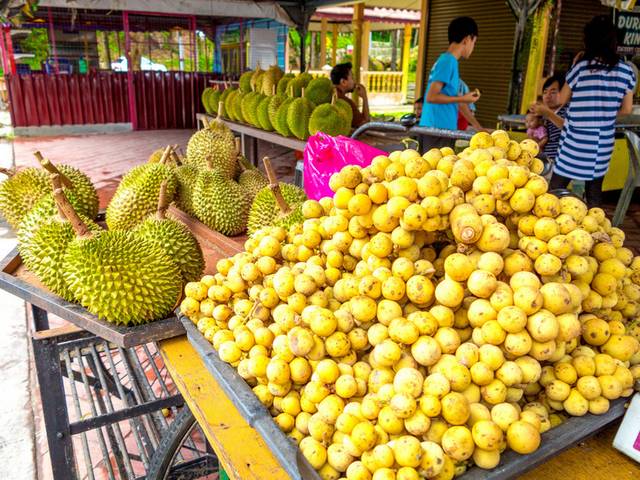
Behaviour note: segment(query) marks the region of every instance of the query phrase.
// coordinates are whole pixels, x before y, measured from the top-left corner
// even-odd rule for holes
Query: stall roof
[[[372,22],[398,24],[419,24],[421,15],[419,11],[411,10],[404,10],[392,8],[371,7],[365,7],[364,14],[364,19]],[[337,6],[333,7],[326,7],[320,8],[314,13],[314,18],[325,18],[340,22],[350,22],[353,18],[353,6]]]
[[[172,0],[40,0],[39,7],[83,8],[98,10],[105,10],[145,12],[223,17],[260,18],[272,19],[289,26],[294,26],[294,22],[283,8],[275,1],[227,0],[182,0],[178,1]]]

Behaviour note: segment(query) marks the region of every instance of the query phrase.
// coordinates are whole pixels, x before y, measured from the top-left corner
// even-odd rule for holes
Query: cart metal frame
[[[88,433],[92,431],[97,436],[103,463],[110,479],[121,478],[145,478],[135,476],[133,464],[140,461],[146,470],[169,423],[162,413],[162,409],[176,409],[184,404],[182,396],[166,384],[167,373],[160,372],[155,362],[158,355],[153,344],[127,348],[118,347],[86,331],[66,327],[50,329],[47,311],[31,304],[32,336],[31,340],[54,479],[78,479],[81,472],[89,478],[94,478],[93,469],[95,462],[89,450]],[[128,421],[137,447],[137,452],[129,452],[119,422]],[[154,393],[155,381],[149,381],[145,372],[149,366],[153,370],[161,391],[160,395]],[[78,464],[78,452],[74,450],[74,436],[79,436],[83,465]],[[82,411],[80,398],[82,394],[89,399],[90,412]],[[111,453],[115,461],[114,466],[110,460]],[[65,389],[65,377],[69,380]]]

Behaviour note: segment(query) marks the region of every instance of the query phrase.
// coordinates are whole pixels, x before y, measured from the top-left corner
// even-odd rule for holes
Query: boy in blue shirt
[[[472,53],[478,36],[478,28],[476,23],[471,17],[458,17],[451,21],[448,28],[449,49],[441,54],[433,66],[429,75],[424,106],[420,120],[420,126],[453,130],[457,129],[458,103],[470,104],[475,103],[479,98],[479,92],[475,91],[463,95],[459,95],[460,80],[458,66],[459,58],[468,59]],[[451,143],[450,139],[433,139],[437,141],[444,140],[443,144]]]

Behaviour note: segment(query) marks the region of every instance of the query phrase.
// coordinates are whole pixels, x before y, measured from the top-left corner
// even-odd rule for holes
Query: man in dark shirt
[[[557,155],[564,119],[566,116],[567,106],[560,104],[560,92],[565,82],[564,75],[559,74],[555,74],[544,80],[543,89],[542,102],[538,102],[533,104],[530,109],[534,113],[544,117],[544,125],[547,131],[547,135],[548,141],[544,147],[543,152],[547,159],[554,160]]]
[[[336,88],[337,96],[342,99],[348,102],[351,106],[353,114],[352,121],[352,127],[356,128],[365,123],[370,122],[369,108],[367,94],[365,87],[361,84],[356,84],[353,77],[352,64],[347,62],[335,66],[332,70],[330,75],[332,81]],[[345,94],[355,92],[363,101],[362,113],[358,108],[355,102]]]

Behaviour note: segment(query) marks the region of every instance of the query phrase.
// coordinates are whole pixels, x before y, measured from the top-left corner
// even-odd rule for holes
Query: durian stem
[[[280,209],[283,214],[290,213],[291,209],[284,198],[281,191],[278,181],[277,177],[273,169],[269,157],[264,157],[263,161],[269,182],[269,186],[272,191]]]
[[[202,117],[202,121],[205,127],[205,128],[209,128],[209,121],[207,117]]]
[[[276,94],[276,85],[273,85],[272,90],[272,96],[275,96]]]
[[[178,144],[175,144],[172,146],[171,157],[178,166],[182,165],[182,162],[177,152],[177,150],[179,146]]]
[[[174,148],[170,145],[167,145],[167,146],[164,150],[159,163],[164,164],[166,164],[167,161],[170,156],[173,149]]]
[[[62,188],[62,183],[59,174],[50,174],[50,178],[52,185],[53,192],[59,189],[61,190]],[[66,216],[60,205],[56,202],[56,205],[59,217],[62,219],[66,219]]]
[[[53,195],[57,205],[62,211],[64,215],[69,222],[79,238],[92,238],[93,234],[87,226],[78,215],[68,200],[62,189],[58,188],[54,190]]]
[[[219,120],[222,116],[222,112],[224,107],[224,102],[219,100],[217,113],[217,117]]]
[[[331,104],[334,105],[335,105],[337,98],[337,90],[334,86],[333,90]]]
[[[234,141],[235,143],[235,150],[236,156],[240,156],[241,154],[241,141],[240,137],[235,137]]]
[[[69,179],[63,174],[60,171],[51,161],[43,157],[40,151],[35,151],[34,155],[44,169],[46,169],[49,173],[54,174],[58,174],[64,187],[69,188],[73,188],[73,185]]]
[[[167,194],[167,189],[168,181],[164,180],[161,185],[160,188],[158,204],[157,208],[156,215],[159,220],[164,220],[166,217],[166,212],[169,206],[170,200],[169,202],[169,197]]]
[[[0,167],[0,173],[5,175],[10,178],[15,175],[16,172],[12,169],[8,169],[3,167]]]

